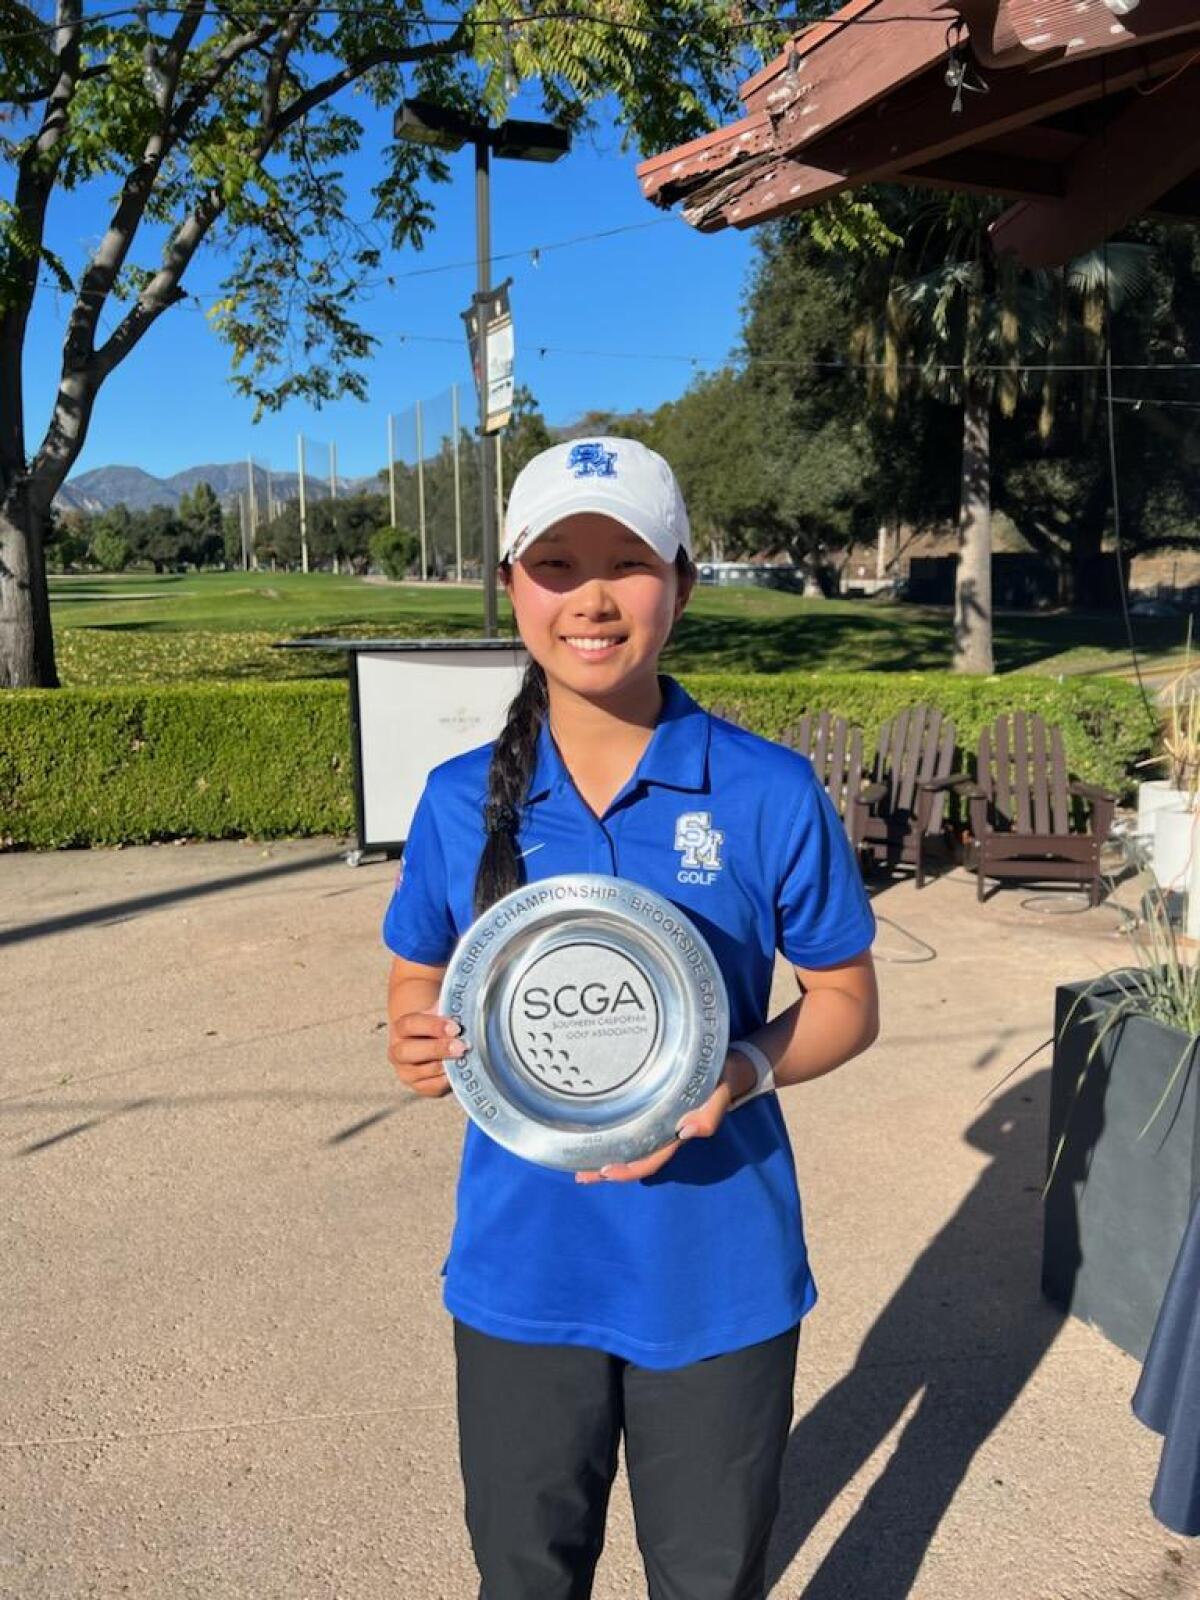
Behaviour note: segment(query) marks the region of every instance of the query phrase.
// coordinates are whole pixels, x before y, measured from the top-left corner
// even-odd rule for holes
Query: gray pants
[[[460,1445],[468,1527],[482,1580],[481,1600],[588,1600],[603,1543],[607,1506],[622,1437],[650,1600],[763,1600],[768,1539],[778,1508],[781,1464],[791,1424],[798,1327],[763,1343],[679,1368],[655,1371],[590,1348],[510,1342],[488,1336],[455,1321]]]

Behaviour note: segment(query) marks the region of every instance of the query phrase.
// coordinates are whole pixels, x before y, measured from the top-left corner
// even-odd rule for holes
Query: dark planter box
[[[1139,1359],[1144,1356],[1200,1184],[1200,1050],[1188,1061],[1166,1105],[1144,1137],[1139,1137],[1187,1045],[1186,1035],[1144,1017],[1130,1017],[1114,1026],[1087,1064],[1098,1022],[1120,992],[1113,986],[1080,982],[1057,989],[1047,1171],[1066,1125],[1066,1142],[1044,1207],[1043,1290],[1052,1303],[1095,1325],[1118,1346]],[[1087,1067],[1077,1100],[1076,1085]]]

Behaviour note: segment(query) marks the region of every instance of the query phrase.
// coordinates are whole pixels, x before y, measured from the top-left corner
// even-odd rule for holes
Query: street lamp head
[[[508,120],[495,129],[489,128],[486,122],[473,120],[464,113],[428,100],[404,99],[394,116],[394,137],[450,152],[456,151],[469,141],[480,143],[498,157],[548,163],[555,162],[570,150],[570,135],[567,130],[551,123],[521,120]]]
[[[501,124],[493,136],[493,149],[497,157],[549,163],[556,162],[570,150],[570,133],[558,125],[542,122],[510,119]]]
[[[430,146],[449,152],[458,151],[476,131],[470,119],[461,113],[428,100],[405,99],[395,113],[393,129],[395,138]]]

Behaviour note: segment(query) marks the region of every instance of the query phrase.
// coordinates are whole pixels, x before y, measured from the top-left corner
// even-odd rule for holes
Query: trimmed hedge
[[[1120,792],[1130,789],[1132,764],[1150,751],[1158,736],[1135,684],[1109,677],[1054,679],[1018,674],[984,678],[945,673],[825,673],[760,676],[733,674],[689,675],[681,680],[703,704],[725,707],[754,730],[776,739],[806,711],[830,710],[863,727],[868,751],[873,756],[879,725],[904,708],[924,702],[937,707],[954,721],[961,766],[973,772],[979,732],[1001,714],[1021,710],[1036,712],[1062,728],[1070,775]]]
[[[0,844],[45,847],[139,843],[180,836],[209,838],[347,833],[354,827],[346,684],[341,682],[139,686],[17,691],[0,694]]]
[[[138,686],[0,693],[0,846],[52,847],[141,843],[172,837],[269,837],[350,833],[354,824],[346,685],[340,682]],[[1029,676],[969,680],[949,674],[806,673],[768,676],[736,674],[685,675],[682,681],[703,704],[719,704],[767,736],[778,736],[807,709],[828,709],[861,723],[871,741],[880,722],[901,708],[922,701],[938,705],[956,721],[960,751],[973,752],[980,728],[1004,711],[1031,709],[1062,725],[1072,774],[1119,790],[1128,786],[1130,766],[1152,743],[1144,708],[1135,686],[1108,678],[1053,680]]]

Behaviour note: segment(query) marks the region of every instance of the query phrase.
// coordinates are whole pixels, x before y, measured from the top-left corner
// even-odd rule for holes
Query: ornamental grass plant
[[[1137,765],[1165,767],[1171,787],[1187,795],[1188,809],[1195,810],[1200,791],[1200,687],[1197,683],[1196,668],[1192,658],[1192,622],[1189,616],[1184,665],[1171,681],[1168,689],[1168,706],[1162,741],[1162,753],[1146,759]]]
[[[1072,1126],[1072,1116],[1095,1058],[1132,1017],[1148,1018],[1183,1036],[1182,1048],[1138,1137],[1143,1139],[1173,1100],[1177,1101],[1194,1066],[1200,1037],[1200,963],[1182,943],[1171,917],[1169,903],[1150,870],[1140,868],[1137,883],[1141,891],[1142,919],[1130,932],[1140,962],[1105,972],[1078,995],[1068,1013],[1058,1038],[1071,1026],[1091,1021],[1095,1033],[1073,1088],[1071,1103],[1052,1158],[1043,1194],[1049,1192]],[[1083,1017],[1077,1015],[1086,1001],[1098,999],[1100,1004],[1087,1007]]]

